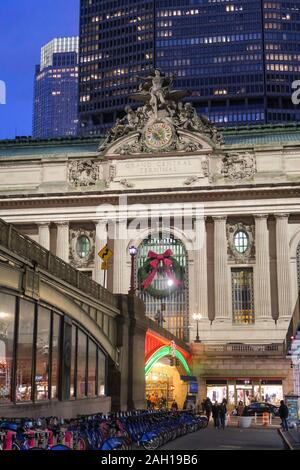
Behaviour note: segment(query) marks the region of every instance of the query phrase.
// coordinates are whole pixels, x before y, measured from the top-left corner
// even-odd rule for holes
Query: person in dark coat
[[[206,414],[206,415],[209,423],[211,415],[212,411],[212,406],[213,406],[211,401],[209,397],[208,396],[204,402],[204,410]]]
[[[213,404],[212,409],[212,414],[214,422],[214,427],[218,429],[220,428],[220,407],[217,401]]]
[[[225,428],[225,423],[227,412],[227,400],[225,399],[223,399],[222,403],[219,407],[220,427],[221,426],[224,430]]]
[[[178,411],[178,405],[176,401],[177,400],[173,400],[171,407],[171,411]]]
[[[279,410],[279,415],[281,419],[282,423],[281,424],[284,431],[288,431],[288,423],[287,419],[289,415],[289,411],[287,406],[284,401],[285,400],[281,400]]]
[[[152,407],[152,403],[150,397],[150,395],[147,395],[147,400],[146,398],[147,405],[147,409],[151,409]]]

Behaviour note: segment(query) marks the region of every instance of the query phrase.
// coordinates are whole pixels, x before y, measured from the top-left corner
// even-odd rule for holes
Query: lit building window
[[[246,252],[249,246],[249,239],[247,234],[243,231],[237,231],[234,237],[234,244],[235,248],[238,252],[243,254],[244,253]]]
[[[233,268],[231,272],[232,284],[232,297],[233,319],[233,324],[253,324],[255,320],[254,311],[254,303],[253,280],[253,272],[252,268]]]
[[[84,235],[83,235],[78,238],[76,248],[77,253],[80,258],[85,258],[88,256],[90,249],[90,241],[88,237]]]

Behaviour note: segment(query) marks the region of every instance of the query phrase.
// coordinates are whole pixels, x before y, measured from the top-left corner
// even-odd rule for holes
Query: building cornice
[[[244,212],[247,208],[243,206],[242,201],[254,201],[276,199],[278,204],[278,199],[286,200],[289,199],[300,201],[300,183],[292,183],[290,184],[277,184],[273,186],[267,185],[232,186],[208,187],[178,188],[166,191],[156,190],[158,189],[149,190],[107,191],[101,193],[97,192],[87,192],[83,194],[73,193],[67,194],[63,193],[53,194],[35,194],[19,196],[14,195],[0,196],[0,210],[2,211],[15,209],[20,210],[27,208],[37,209],[75,207],[96,207],[102,204],[120,205],[127,204],[156,204],[158,205],[172,203],[207,203],[222,202],[226,205],[227,202],[236,201],[240,201],[236,209],[240,208]],[[300,202],[289,209],[289,213],[299,212]],[[286,213],[287,209],[282,208],[282,212]]]

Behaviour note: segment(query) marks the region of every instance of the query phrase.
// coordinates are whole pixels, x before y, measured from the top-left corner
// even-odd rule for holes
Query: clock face
[[[152,149],[160,149],[170,145],[173,135],[173,131],[171,126],[167,122],[159,121],[161,122],[156,122],[148,126],[145,132],[145,141],[146,145]]]

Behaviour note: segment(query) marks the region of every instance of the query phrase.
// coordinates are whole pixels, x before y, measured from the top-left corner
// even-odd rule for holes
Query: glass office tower
[[[161,0],[144,2],[136,0],[81,0],[80,58],[80,98],[79,109],[82,134],[99,133],[113,123],[122,112],[128,95],[137,84],[137,76],[154,66],[169,74],[176,73],[176,86],[191,91],[191,100],[199,112],[206,115],[214,122],[222,126],[290,122],[300,119],[300,110],[292,104],[291,97],[292,92],[291,83],[300,77],[300,0],[289,1],[239,0]]]
[[[41,63],[36,68],[34,87],[33,135],[34,138],[52,138],[66,136],[74,136],[77,134],[78,122],[78,61],[79,37],[71,37],[69,38],[56,38],[41,48]]]
[[[154,4],[152,0],[81,0],[80,23],[80,56],[79,111],[80,121],[79,132],[86,135],[96,133],[112,126],[116,119],[123,113],[124,107],[128,101],[128,95],[136,89],[137,77],[154,66]]]

